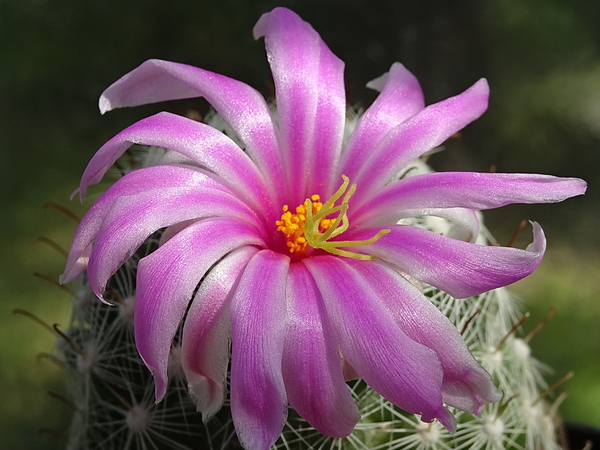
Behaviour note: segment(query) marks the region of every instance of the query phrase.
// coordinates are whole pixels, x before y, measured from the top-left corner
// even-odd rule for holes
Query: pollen
[[[376,235],[369,239],[358,241],[330,241],[348,229],[349,223],[347,213],[349,206],[348,202],[356,190],[356,183],[350,186],[348,177],[342,175],[343,183],[330,199],[322,203],[319,195],[315,194],[305,200],[303,204],[297,206],[293,214],[289,209],[289,205],[283,205],[281,219],[276,221],[277,230],[283,233],[286,238],[286,244],[290,253],[296,256],[305,256],[313,249],[322,249],[330,253],[362,260],[370,260],[376,258],[374,256],[357,253],[337,248],[366,245],[374,242],[389,232],[389,229],[379,231]],[[343,196],[339,206],[334,205]]]
[[[287,239],[287,246],[290,253],[301,254],[305,252],[308,242],[305,236],[305,227],[307,219],[307,212],[310,207],[313,218],[322,209],[323,205],[320,201],[320,195],[314,194],[302,204],[295,208],[295,213],[290,212],[288,204],[282,207],[283,213],[280,220],[276,221],[277,230],[283,233]],[[322,233],[328,230],[335,221],[331,219],[322,218],[317,226]]]

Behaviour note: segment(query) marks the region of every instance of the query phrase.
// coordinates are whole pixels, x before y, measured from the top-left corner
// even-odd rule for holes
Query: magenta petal
[[[382,216],[391,211],[432,208],[451,208],[458,207],[482,210],[496,208],[514,203],[548,203],[559,202],[576,195],[582,195],[586,189],[586,184],[583,180],[572,178],[561,178],[547,175],[456,172],[443,172],[419,175],[397,181],[383,188],[360,208],[365,213],[360,216],[362,221]]]
[[[350,266],[339,258],[328,256],[306,258],[305,263],[317,284],[323,299],[331,326],[340,345],[341,353],[368,385],[397,406],[409,412],[421,415],[423,421],[429,422],[436,418],[449,430],[454,431],[456,426],[454,418],[450,412],[443,407],[442,392],[443,373],[440,362],[433,351],[409,338],[397,325],[387,310],[376,300],[376,296],[369,284]]]
[[[265,208],[265,199],[272,198],[265,186],[263,178],[255,165],[245,152],[230,139],[219,131],[207,125],[183,117],[163,112],[142,120],[120,132],[101,147],[90,161],[82,177],[80,189],[82,199],[89,185],[99,182],[108,168],[133,144],[151,145],[165,148],[178,152],[215,173],[233,190],[242,198],[248,200],[256,210],[267,216],[273,208]]]
[[[473,357],[458,330],[419,290],[385,263],[376,262],[371,264],[358,264],[352,265],[369,283],[402,330],[413,340],[435,351],[441,363],[444,374],[442,393],[446,404],[478,415],[483,404],[500,401],[502,394],[494,385],[491,377]]]
[[[143,242],[153,233],[162,228],[188,220],[210,217],[225,217],[245,222],[256,227],[256,236],[260,235],[261,225],[257,220],[253,211],[236,197],[220,190],[194,186],[160,189],[155,189],[118,199],[106,215],[98,232],[88,266],[89,285],[100,298],[109,279],[126,260],[130,258]]]
[[[210,188],[230,192],[229,190],[202,171],[194,167],[174,165],[160,165],[132,171],[119,180],[100,196],[81,220],[72,242],[64,274],[60,278],[60,283],[66,283],[71,281],[87,268],[88,261],[91,250],[91,245],[95,239],[105,216],[117,199],[124,196],[133,195],[157,188],[167,189],[171,187],[182,186]]]
[[[102,113],[115,108],[138,105],[176,99],[189,98],[202,96],[207,100],[234,130],[246,146],[246,151],[260,168],[272,191],[278,187],[283,176],[281,160],[269,109],[263,97],[254,89],[246,84],[228,77],[188,65],[153,59],[147,61],[121,78],[104,91],[100,99],[100,109]]]
[[[458,298],[468,297],[516,282],[529,274],[539,265],[545,251],[546,243],[545,237],[540,225],[532,221],[534,241],[524,250],[514,248],[479,245],[449,238],[418,227],[398,225],[385,226],[392,231],[373,244],[357,247],[364,253],[376,256],[395,265],[410,276],[436,287]],[[352,239],[359,240],[369,238],[377,232],[379,228],[369,228],[352,235]]]
[[[288,323],[283,358],[283,374],[289,403],[307,422],[323,434],[335,437],[344,437],[350,434],[360,417],[358,410],[344,380],[338,346],[323,320],[323,301],[313,279],[302,262],[290,265],[287,289]]]
[[[187,227],[151,254],[140,260],[138,266],[134,326],[136,345],[140,355],[154,376],[157,400],[161,399],[166,391],[168,358],[172,340],[194,291],[202,277],[213,264],[230,251],[246,245],[262,245],[261,241],[256,235],[256,230],[247,224],[229,219],[216,218],[199,221]]]
[[[394,127],[398,125],[408,118],[420,112],[424,107],[424,97],[418,81],[401,63],[394,63],[389,72],[370,82],[367,87],[382,91],[374,102],[361,116],[342,154],[340,175],[344,174],[352,180],[360,170],[364,161],[368,158],[382,138]]]
[[[287,403],[282,371],[282,356],[284,344],[286,283],[290,259],[286,256],[267,250],[263,250],[256,254],[247,265],[237,285],[231,301],[232,351],[231,364],[231,412],[237,435],[244,449],[266,450],[279,438],[287,416]]]
[[[333,169],[341,148],[345,118],[345,95],[343,79],[343,63],[328,48],[314,29],[293,12],[284,8],[276,8],[269,13],[262,15],[254,29],[255,38],[264,36],[268,57],[275,83],[282,155],[287,166],[287,175],[293,188],[290,202],[298,205],[307,197],[317,192],[328,197],[330,187],[326,183],[330,182]]]
[[[369,198],[373,191],[382,187],[387,183],[413,160],[440,145],[451,136],[479,117],[487,108],[489,92],[489,88],[485,79],[481,79],[470,88],[458,95],[429,106],[391,130],[380,142],[367,160],[363,162],[361,169],[351,181],[357,184],[358,188],[356,193],[352,200],[355,207],[362,204],[365,199]]]
[[[226,381],[229,361],[229,347],[231,339],[230,302],[233,287],[249,260],[258,250],[253,247],[244,247],[233,252],[215,266],[206,276],[200,285],[188,312],[183,330],[182,351],[182,363],[188,384],[190,395],[194,398],[206,424],[221,407],[225,398],[227,387]]]

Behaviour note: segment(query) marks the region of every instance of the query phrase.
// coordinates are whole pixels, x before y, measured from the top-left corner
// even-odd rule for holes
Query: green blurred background
[[[80,214],[86,209],[68,198],[89,158],[101,144],[125,126],[159,109],[206,108],[205,103],[194,101],[116,111],[102,117],[97,111],[97,99],[104,88],[148,58],[159,58],[192,64],[243,80],[269,95],[271,82],[262,42],[252,41],[251,28],[261,14],[278,5],[291,7],[319,31],[332,50],[345,61],[349,103],[367,106],[375,97],[363,85],[386,71],[393,62],[400,61],[419,77],[429,103],[457,94],[482,77],[488,78],[492,93],[489,111],[430,161],[437,169],[545,173],[586,178],[590,186],[588,195],[558,205],[514,206],[486,213],[487,222],[500,243],[506,243],[521,219],[539,220],[550,238],[547,258],[535,274],[513,287],[533,314],[523,327],[527,333],[555,306],[557,315],[533,341],[534,355],[555,369],[547,377],[551,383],[572,369],[576,376],[560,389],[571,393],[561,410],[566,419],[600,427],[600,306],[597,298],[600,291],[597,170],[600,164],[600,3],[596,0],[522,0],[368,1],[346,0],[248,1],[237,0],[191,1],[121,0],[0,0],[0,208],[3,227],[0,266],[0,433],[3,449],[62,449],[70,408],[47,392],[63,392],[60,369],[47,359],[36,359],[37,353],[53,351],[53,336],[30,319],[10,312],[19,307],[65,327],[69,318],[70,295],[33,274],[38,271],[55,280],[61,272],[65,257],[37,238],[43,235],[67,248],[76,223],[58,210],[44,207],[49,201],[61,204]],[[527,230],[518,241],[523,247],[531,237]]]

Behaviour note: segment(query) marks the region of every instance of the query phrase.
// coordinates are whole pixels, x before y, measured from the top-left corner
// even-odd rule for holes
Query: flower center
[[[291,254],[301,256],[307,254],[307,246],[316,249],[322,249],[333,254],[363,260],[371,260],[376,257],[339,249],[338,247],[350,247],[371,244],[390,232],[389,228],[380,231],[370,239],[358,241],[329,241],[348,229],[349,223],[347,212],[349,206],[348,202],[356,190],[356,184],[349,185],[349,178],[342,174],[343,183],[330,199],[324,203],[320,203],[320,196],[316,194],[305,200],[303,204],[297,206],[294,213],[290,212],[288,204],[283,206],[283,213],[280,220],[276,221],[277,230],[282,232],[286,237],[286,244]],[[340,206],[335,206],[335,202],[343,196]],[[326,218],[332,214],[334,218]]]

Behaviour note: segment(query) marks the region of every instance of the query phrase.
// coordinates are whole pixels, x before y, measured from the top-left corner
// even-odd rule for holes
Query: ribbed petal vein
[[[352,181],[360,170],[364,162],[374,150],[382,138],[393,128],[400,124],[408,118],[420,112],[425,107],[423,94],[417,79],[401,63],[394,63],[388,72],[380,77],[368,83],[367,86],[381,92],[373,103],[361,116],[346,146],[342,155],[338,178],[345,173]]]
[[[243,247],[233,252],[217,264],[207,275],[200,285],[187,314],[183,330],[182,351],[182,364],[191,394],[206,424],[222,406],[227,390],[226,380],[229,362],[229,347],[231,339],[230,305],[231,295],[239,277],[249,260],[258,250],[253,247]]]
[[[231,410],[236,432],[244,449],[267,450],[278,438],[283,428],[287,414],[287,403],[282,371],[282,355],[283,351],[286,309],[285,303],[286,283],[289,265],[289,257],[267,250],[263,250],[255,255],[250,261],[240,279],[231,302],[232,347],[231,368]]]
[[[181,186],[194,186],[217,189],[230,193],[230,190],[199,169],[194,167],[177,165],[160,165],[132,171],[128,173],[109,188],[100,197],[90,208],[80,222],[72,242],[64,274],[60,278],[61,283],[66,283],[71,281],[86,269],[92,242],[94,241],[106,214],[117,199],[123,196],[133,195],[154,189]]]
[[[312,277],[302,262],[291,264],[287,287],[287,324],[285,346],[283,356],[283,374],[289,403],[298,413],[322,434],[340,438],[349,435],[361,416],[344,381],[338,345],[323,319],[325,312],[322,298]]]
[[[397,266],[404,272],[415,278],[438,288],[458,298],[473,296],[495,288],[513,283],[530,274],[540,263],[544,253],[546,244],[545,236],[539,224],[532,221],[534,240],[525,250],[513,248],[478,245],[442,236],[427,230],[412,226],[396,225],[387,226],[392,231],[374,243],[359,248],[361,252],[376,256]],[[374,228],[366,228],[352,235],[352,239],[361,240],[372,236],[380,229]]]
[[[166,391],[168,359],[171,343],[193,293],[200,280],[212,265],[230,251],[248,245],[263,245],[254,228],[244,223],[230,219],[216,218],[199,221],[187,227],[151,254],[140,260],[138,267],[134,325],[136,345],[140,355],[154,376],[157,401],[162,399]]]
[[[392,178],[410,162],[443,143],[448,138],[479,117],[487,109],[489,90],[486,80],[481,79],[470,88],[458,95],[429,106],[391,130],[380,142],[367,160],[363,162],[362,168],[352,181],[360,187],[353,199],[355,206],[362,205],[363,201],[371,196],[373,191],[379,189],[389,182]]]
[[[89,285],[95,293],[101,297],[108,280],[126,260],[130,258],[143,242],[153,233],[162,228],[188,220],[210,217],[226,217],[243,221],[256,228],[256,234],[261,236],[261,225],[250,208],[234,196],[220,190],[201,188],[197,186],[160,189],[155,189],[118,199],[106,215],[98,232],[88,266]]]
[[[268,57],[275,83],[280,134],[280,145],[287,168],[287,176],[293,189],[289,201],[296,204],[300,203],[308,196],[318,191],[323,195],[328,195],[330,186],[321,184],[330,182],[332,170],[340,152],[345,118],[345,95],[343,79],[343,62],[331,52],[314,29],[292,12],[284,8],[275,8],[272,12],[262,15],[254,29],[255,38],[264,36]]]
[[[133,144],[151,145],[166,148],[180,153],[216,174],[243,199],[264,216],[275,220],[275,216],[268,216],[275,210],[264,205],[270,205],[273,200],[258,169],[248,156],[230,139],[219,131],[207,125],[173,114],[162,112],[142,120],[125,129],[102,146],[91,160],[83,174],[80,187],[80,194],[82,199],[89,185],[99,182],[108,168]]]
[[[481,210],[496,208],[515,203],[550,203],[559,202],[576,195],[582,195],[586,189],[586,184],[583,180],[572,178],[561,178],[548,175],[458,172],[440,172],[419,175],[397,181],[383,188],[360,208],[364,213],[355,220],[366,222],[394,210],[430,208],[452,208],[457,207]]]
[[[321,292],[330,322],[340,346],[341,353],[368,385],[396,405],[405,410],[422,416],[422,420],[429,422],[436,418],[452,432],[455,428],[455,420],[451,413],[442,406],[442,386],[443,374],[440,362],[433,351],[409,338],[398,326],[384,307],[377,302],[372,300],[375,295],[369,284],[351,267],[339,258],[327,256],[308,258],[305,263]]]
[[[271,190],[275,191],[283,178],[281,158],[269,109],[263,97],[255,89],[240,81],[218,74],[188,65],[153,59],[147,61],[121,78],[104,91],[100,99],[99,105],[102,113],[115,108],[200,96],[204,97],[227,122],[246,146],[246,151],[259,167],[264,175]],[[280,190],[274,195],[285,193]]]
[[[444,402],[449,405],[474,414],[479,414],[483,404],[500,401],[502,394],[494,385],[491,377],[473,357],[459,332],[449,319],[445,316],[412,284],[385,263],[379,261],[372,264],[353,264],[354,268],[362,275],[376,293],[375,301],[379,301],[387,307],[387,314],[391,315],[399,326],[410,338],[431,349],[436,353],[441,363],[444,374],[442,391]]]

